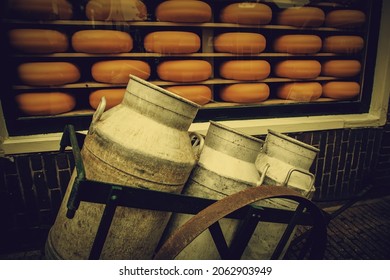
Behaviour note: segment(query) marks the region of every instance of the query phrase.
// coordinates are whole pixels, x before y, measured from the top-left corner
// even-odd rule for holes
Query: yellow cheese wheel
[[[340,77],[344,78],[349,77],[353,77],[359,74],[361,70],[361,65],[360,61],[356,60],[330,60],[322,63],[322,75],[327,76]]]
[[[157,66],[157,73],[160,79],[168,81],[179,82],[196,82],[206,80],[211,76],[212,71],[212,67],[210,63],[206,61],[202,60],[170,60],[161,62]]]
[[[322,91],[322,85],[317,82],[296,82],[292,83],[286,83],[278,87],[276,93],[278,98],[298,101],[312,101],[317,99],[321,97]]]
[[[226,102],[245,103],[249,103],[260,102],[264,101],[268,98],[270,93],[269,86],[265,83],[240,83],[238,84],[234,84],[225,86],[220,90],[219,95],[220,99]]]
[[[360,91],[360,84],[356,82],[350,81],[332,81],[324,84],[323,85],[323,97],[326,97],[336,99],[351,99],[359,95]]]
[[[228,32],[217,35],[214,39],[214,45],[215,51],[219,52],[223,52],[239,54],[251,54],[260,53],[265,50],[266,44],[266,38],[262,34],[250,32]]]
[[[316,78],[320,75],[321,71],[321,63],[316,60],[286,60],[279,62],[275,65],[274,70],[275,75],[279,77],[291,78],[302,79],[312,79]]]
[[[272,17],[272,9],[268,5],[259,3],[242,2],[240,3],[233,3],[223,8],[220,13],[220,18],[221,22],[228,23],[244,24],[253,25],[262,25],[267,24],[271,21]]]
[[[119,31],[115,30],[81,30],[74,33],[71,38],[73,49],[77,52],[98,54],[103,53],[109,54],[114,53],[119,53],[130,52],[133,47],[133,40],[131,36],[126,32]]]
[[[23,63],[18,66],[18,75],[22,83],[33,86],[53,86],[60,85],[77,82],[80,78],[80,72],[78,68],[75,64],[67,62],[26,62],[28,63]]]
[[[87,4],[85,8],[86,17],[90,20],[103,21],[145,21],[147,18],[147,8],[144,3],[140,0],[90,0]]]
[[[282,25],[286,25],[298,27],[318,27],[324,24],[325,18],[325,14],[323,10],[319,8],[315,7],[291,7],[282,10],[277,14],[276,23]]]
[[[116,88],[114,89],[102,89],[91,92],[89,96],[89,103],[92,108],[97,109],[98,106],[103,96],[106,100],[106,105],[105,109],[107,110],[121,103],[123,99],[126,89],[124,88]]]
[[[19,109],[25,114],[30,115],[53,115],[63,113],[70,111],[75,107],[76,103],[75,98],[71,94],[60,92],[40,92],[36,93],[24,93],[18,94],[15,98],[17,104]]]
[[[231,61],[226,61],[221,64],[219,70],[220,76],[227,79],[232,79],[245,81],[258,80],[264,79],[268,77],[270,73],[270,69],[271,69],[270,65],[267,61],[263,60],[229,60]]]
[[[100,61],[93,64],[91,69],[91,73],[94,80],[98,82],[114,84],[119,84],[128,83],[130,74],[138,77],[142,79],[147,80],[150,76],[151,71],[150,67],[148,63],[140,60],[108,60],[106,61]]]
[[[329,36],[324,39],[323,47],[323,51],[326,52],[336,53],[349,54],[359,53],[364,47],[364,40],[362,37],[354,35],[335,35],[333,36]]]
[[[322,46],[322,40],[319,36],[315,35],[309,35],[293,34],[291,35],[283,35],[275,39],[273,46],[274,52],[282,52],[294,54],[309,54],[316,53],[320,51]]]
[[[42,54],[47,53],[51,53],[66,52],[68,48],[69,44],[67,35],[61,32],[55,30],[45,29],[14,29],[9,31],[9,42],[12,47],[22,52],[29,53],[38,53]]]
[[[201,39],[196,33],[183,31],[155,31],[157,32],[152,32],[146,35],[144,39],[144,47],[147,52],[151,52],[171,54],[187,54],[196,52],[200,49],[201,43]]]
[[[186,1],[164,1],[159,4],[156,9],[155,14],[157,20],[160,21],[178,22],[183,23],[201,23],[210,21],[212,16],[212,11],[210,5],[205,2],[201,1],[191,0]]]
[[[170,86],[166,87],[167,90],[187,99],[200,105],[202,105],[206,104],[210,102],[212,98],[212,93],[211,89],[207,86],[203,85],[180,85],[176,86]]]
[[[65,0],[12,0],[7,2],[8,3],[11,14],[16,17],[25,19],[46,20],[65,20],[73,18],[73,8],[71,3]]]
[[[343,9],[339,9],[341,10],[334,10],[327,13],[325,20],[325,25],[329,27],[342,28],[352,28],[361,27],[366,21],[366,17],[365,13],[359,10]]]

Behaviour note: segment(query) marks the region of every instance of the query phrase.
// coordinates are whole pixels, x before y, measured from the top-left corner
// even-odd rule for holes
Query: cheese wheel
[[[157,32],[152,32],[146,35],[144,39],[144,47],[147,52],[151,52],[169,54],[187,54],[197,52],[200,48],[201,44],[201,40],[199,36],[195,33],[191,32],[179,31],[155,31]]]
[[[142,79],[147,80],[150,76],[151,70],[149,64],[143,61],[139,60],[108,60],[106,61],[100,61],[93,64],[91,68],[91,73],[94,80],[98,82],[114,84],[121,84],[128,83],[130,74],[138,77]]]
[[[12,15],[18,18],[26,19],[43,20],[67,20],[73,18],[73,8],[71,3],[65,0],[12,0],[8,2],[9,8]]]
[[[309,54],[316,53],[320,51],[322,46],[322,41],[320,37],[316,35],[308,35],[295,34],[291,35],[283,35],[275,39],[273,44],[273,48],[275,52],[282,52],[294,54]]]
[[[103,89],[94,91],[90,93],[89,98],[89,103],[92,108],[97,109],[98,106],[103,96],[106,100],[106,105],[105,110],[107,110],[121,103],[123,99],[126,89],[124,88],[117,88],[113,89]]]
[[[282,85],[278,87],[276,93],[278,98],[298,101],[312,101],[317,99],[321,97],[322,91],[322,85],[317,82],[295,82],[293,83],[287,83]]]
[[[328,82],[324,84],[323,85],[323,97],[326,97],[336,99],[351,99],[359,95],[360,91],[360,84],[356,82],[350,81],[331,81],[333,82]]]
[[[220,13],[220,21],[226,23],[246,24],[251,25],[262,25],[267,24],[271,21],[272,17],[272,10],[267,4],[255,3],[244,2],[240,3],[234,3],[227,6],[222,9]]]
[[[44,92],[40,93],[24,93],[18,94],[15,98],[17,104],[19,109],[25,114],[30,115],[53,115],[63,113],[70,111],[75,107],[76,103],[75,98],[71,94],[60,92]]]
[[[274,72],[276,76],[281,77],[297,79],[312,79],[316,78],[320,75],[321,71],[321,63],[315,60],[286,60],[280,62],[276,64],[274,68]]]
[[[168,61],[163,61],[157,65],[157,73],[160,79],[168,81],[179,82],[197,82],[201,81],[206,80],[211,76],[212,71],[212,67],[210,63],[206,61],[202,60],[172,60]]]
[[[67,35],[61,32],[55,30],[45,29],[14,29],[9,31],[9,42],[12,47],[22,52],[29,53],[37,53],[41,54],[50,53],[66,52],[69,46],[68,39]]]
[[[359,10],[342,9],[340,10],[334,10],[327,13],[325,20],[325,25],[329,27],[340,28],[354,28],[363,26],[363,25],[366,21],[366,17],[365,13]]]
[[[318,27],[324,24],[325,18],[325,14],[323,10],[319,8],[315,7],[291,7],[282,10],[277,14],[276,23],[282,25],[286,25],[298,27]]]
[[[18,71],[18,75],[22,83],[33,86],[53,86],[60,85],[77,82],[80,78],[80,72],[77,66],[71,63],[67,62],[28,62],[19,65],[17,71]]]
[[[267,61],[263,60],[231,60],[222,63],[219,68],[219,72],[221,77],[228,79],[232,79],[245,81],[258,80],[264,79],[268,77],[270,73],[270,69],[271,69],[270,65]]]
[[[212,93],[211,89],[207,86],[203,85],[181,85],[177,86],[169,86],[165,88],[165,89],[191,101],[196,103],[200,105],[204,105],[210,102],[212,98]]]
[[[147,8],[144,3],[140,0],[90,0],[87,4],[85,8],[86,17],[90,20],[103,21],[145,21],[147,18]]]
[[[189,0],[187,1],[164,1],[159,4],[156,9],[155,14],[157,20],[160,21],[176,22],[183,23],[197,23],[210,22],[212,15],[212,11],[210,5],[202,1]]]
[[[115,30],[81,30],[74,33],[71,40],[73,49],[77,52],[97,54],[104,53],[110,54],[113,53],[121,53],[130,52],[133,47],[133,40],[131,36],[126,32],[119,31]]]
[[[239,54],[251,54],[260,53],[265,50],[266,44],[266,38],[262,35],[257,33],[247,32],[228,32],[217,35],[214,39],[214,45],[215,51],[219,52],[223,52]]]
[[[322,63],[322,75],[327,76],[340,77],[342,78],[353,77],[359,74],[361,70],[361,65],[360,61],[356,60],[330,60]]]
[[[245,103],[249,103],[260,102],[264,101],[268,98],[270,93],[269,86],[265,83],[240,83],[238,84],[234,84],[223,87],[220,91],[219,94],[220,99],[226,102]]]
[[[337,53],[348,54],[352,54],[359,53],[364,47],[364,40],[362,37],[354,35],[335,35],[333,36],[329,36],[324,39],[323,50],[325,52]]]

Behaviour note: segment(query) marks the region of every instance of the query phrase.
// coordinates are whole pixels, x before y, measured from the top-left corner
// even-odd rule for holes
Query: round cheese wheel
[[[212,93],[211,89],[207,86],[203,85],[180,85],[176,86],[172,86],[166,87],[167,90],[187,99],[200,105],[202,105],[206,104],[210,102],[212,98]]]
[[[210,63],[206,61],[202,60],[170,60],[168,61],[163,61],[157,65],[157,73],[160,79],[168,81],[179,82],[196,82],[206,80],[211,76],[212,71],[212,67]]]
[[[114,89],[102,89],[91,92],[89,96],[89,103],[92,108],[97,109],[98,106],[103,96],[106,100],[106,105],[105,110],[107,110],[121,103],[123,99],[126,89],[124,88],[116,88]]]
[[[129,33],[113,30],[81,30],[74,33],[71,38],[73,49],[77,52],[98,54],[103,53],[109,54],[114,53],[121,53],[130,52],[133,47],[133,40]]]
[[[70,111],[75,107],[76,103],[75,98],[71,94],[60,92],[44,92],[40,93],[24,93],[18,94],[15,98],[17,104],[19,109],[25,114],[30,115],[53,115],[63,113]]]
[[[147,18],[147,8],[144,3],[140,0],[109,0],[111,1],[103,0],[90,0],[87,4],[85,8],[86,17],[90,20],[103,21],[145,21]]]
[[[100,61],[93,64],[91,68],[91,73],[94,80],[98,82],[114,84],[119,84],[128,83],[130,74],[138,77],[142,79],[147,80],[150,76],[151,70],[149,64],[143,61],[139,60],[108,60],[106,61]]]
[[[16,17],[25,19],[46,20],[67,20],[73,18],[73,8],[71,3],[65,0],[12,0],[8,2],[7,0],[11,14]]]
[[[322,63],[322,75],[327,76],[339,77],[344,78],[349,77],[353,77],[359,74],[361,70],[361,65],[360,61],[356,60],[330,60]]]
[[[229,60],[231,61],[226,61],[221,64],[219,68],[219,72],[221,77],[228,79],[232,79],[245,81],[258,80],[264,79],[268,77],[270,73],[270,69],[271,69],[270,65],[267,61],[263,60]]]
[[[274,52],[284,52],[294,54],[309,54],[316,53],[320,51],[322,46],[322,41],[320,37],[316,35],[308,35],[294,34],[292,35],[283,35],[275,39],[273,46]]]
[[[29,53],[41,53],[39,54],[51,53],[66,52],[69,46],[68,39],[67,35],[61,32],[55,30],[45,29],[14,29],[9,31],[9,42],[12,47],[22,52]]]
[[[360,91],[360,84],[356,82],[350,81],[332,81],[324,84],[323,85],[323,97],[326,97],[336,99],[351,99],[359,95]]]
[[[295,82],[293,83],[287,83],[282,85],[278,87],[276,93],[278,98],[298,101],[312,101],[317,99],[321,97],[322,91],[322,85],[317,82]]]
[[[159,4],[156,9],[155,14],[157,20],[160,21],[176,22],[185,23],[201,23],[210,21],[212,16],[212,11],[210,5],[205,2],[201,1],[191,0],[186,1],[164,1]]]
[[[274,68],[274,72],[276,76],[281,77],[297,79],[312,79],[316,78],[320,75],[321,71],[321,63],[315,60],[286,60],[280,62],[276,64]]]
[[[155,31],[157,32],[152,32],[146,35],[144,39],[144,47],[147,52],[151,52],[171,54],[187,54],[196,52],[200,49],[201,43],[201,39],[196,33],[183,31]]]
[[[71,63],[67,62],[28,62],[19,65],[17,71],[18,71],[18,75],[22,83],[33,86],[53,86],[60,85],[77,82],[80,78],[80,72],[77,66]]]
[[[318,27],[324,24],[325,18],[325,14],[323,10],[319,8],[315,7],[291,7],[282,10],[277,14],[276,23],[282,25],[286,25],[298,27]]]
[[[271,21],[272,17],[272,9],[268,5],[259,3],[242,2],[240,3],[235,3],[228,5],[221,10],[220,15],[220,21],[226,23],[246,24],[251,25],[262,25],[267,24]]]
[[[266,44],[266,38],[262,35],[257,33],[247,32],[228,32],[217,35],[214,39],[214,45],[215,51],[219,52],[223,52],[239,54],[251,54],[260,53],[265,50]]]
[[[220,99],[226,102],[245,103],[249,103],[260,102],[264,101],[268,98],[270,93],[269,86],[265,83],[240,83],[238,84],[234,84],[223,87],[220,91],[219,94]]]
[[[332,36],[329,36],[324,39],[323,47],[323,51],[326,52],[337,53],[348,54],[352,54],[360,52],[364,47],[364,40],[362,37],[354,35],[336,35]]]
[[[334,10],[327,13],[325,20],[325,25],[329,27],[340,28],[352,28],[361,27],[366,21],[366,17],[365,13],[359,10],[343,9],[339,9],[341,10]]]

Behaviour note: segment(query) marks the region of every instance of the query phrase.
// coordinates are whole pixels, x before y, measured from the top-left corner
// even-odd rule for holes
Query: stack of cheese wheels
[[[200,105],[204,105],[210,102],[212,98],[212,92],[210,88],[208,86],[204,85],[178,85],[176,86],[170,86],[166,87],[167,90],[172,92],[182,97],[187,99]]]
[[[321,71],[322,75],[327,76],[337,77],[344,78],[353,77],[359,74],[361,70],[361,65],[360,61],[356,60],[329,60],[324,62],[323,61]]]
[[[56,30],[44,29],[14,29],[9,31],[9,42],[12,47],[17,50],[22,52],[29,53],[37,53],[41,54],[67,52],[69,45],[68,38],[66,34]]]
[[[131,36],[126,32],[114,30],[81,30],[74,33],[71,40],[73,49],[77,52],[97,54],[104,54],[121,53],[130,52],[133,47],[133,40]]]
[[[242,3],[233,3],[223,8],[220,13],[220,21],[226,23],[244,24],[251,25],[262,25],[267,24],[271,21],[272,17],[272,10],[269,6],[265,4],[258,3],[240,2]]]
[[[238,84],[228,85],[222,88],[219,93],[220,100],[227,102],[242,103],[251,103],[260,102],[264,101],[268,99],[270,93],[269,86],[265,83],[240,83]]]
[[[359,10],[343,9],[339,9],[341,10],[334,10],[327,13],[325,20],[325,25],[329,27],[340,28],[355,28],[363,26],[366,21],[366,17],[365,13]]]
[[[321,71],[321,63],[316,60],[286,60],[279,62],[275,65],[274,70],[275,75],[279,77],[291,78],[296,79],[312,79],[316,78],[320,75]]]
[[[262,80],[268,77],[270,73],[270,69],[271,69],[270,65],[267,61],[263,60],[229,60],[231,61],[226,61],[221,64],[219,68],[219,72],[220,76],[226,79],[232,79],[246,81]]]
[[[352,81],[330,81],[332,82],[327,82],[323,84],[323,97],[326,97],[339,100],[350,99],[354,98],[358,96],[360,92],[360,84],[356,82]]]
[[[140,60],[109,60],[105,61],[100,61],[93,64],[91,69],[91,73],[94,80],[98,82],[114,84],[119,84],[128,83],[130,74],[138,77],[142,79],[146,80],[150,77],[151,69],[148,63]]]
[[[274,40],[273,48],[275,52],[282,52],[294,54],[311,54],[316,53],[320,51],[322,46],[322,40],[319,36],[315,35],[292,34],[290,35],[284,35],[280,36]]]
[[[97,109],[98,106],[103,96],[106,100],[106,105],[105,110],[107,110],[121,103],[123,99],[125,92],[125,88],[112,88],[108,89],[104,89],[96,90],[90,93],[89,98],[89,103],[92,108]]]
[[[157,32],[152,32],[146,35],[144,39],[144,47],[147,52],[151,52],[167,54],[186,54],[193,53],[197,52],[200,48],[201,44],[201,39],[196,33],[183,31],[155,31]]]
[[[212,67],[210,63],[204,60],[189,59],[187,60],[169,60],[161,62],[157,66],[157,74],[160,79],[168,81],[179,82],[197,82],[207,80],[211,76],[212,72]]]
[[[322,93],[322,85],[317,82],[295,82],[291,83],[286,83],[279,86],[276,93],[278,98],[297,101],[306,101],[304,102],[316,100],[321,97]]]
[[[277,15],[276,23],[282,25],[286,25],[298,27],[319,27],[324,24],[325,18],[325,14],[323,10],[317,7],[292,7],[281,10]]]
[[[13,0],[8,2],[9,8],[12,15],[23,19],[46,20],[67,20],[73,18],[73,8],[71,3],[65,0],[33,0],[35,1],[27,0]]]
[[[359,53],[364,47],[364,40],[361,36],[353,35],[332,35],[334,36],[329,36],[324,39],[323,47],[323,51],[326,52],[346,54],[352,54]]]
[[[144,3],[140,0],[90,0],[87,4],[85,8],[86,17],[90,20],[103,21],[145,21],[147,18],[147,8]]]
[[[226,33],[222,33],[218,35],[214,38],[214,47],[215,51],[220,52],[224,52],[238,54],[254,54],[263,52],[266,46],[266,38],[262,34],[250,32],[228,32]]]
[[[158,21],[163,21],[183,23],[202,23],[210,21],[212,16],[212,11],[210,6],[206,2],[194,0],[180,1],[174,1],[170,0],[161,2],[157,7],[155,11],[155,16]]]
[[[19,78],[21,82],[27,85],[36,86],[54,86],[77,82],[80,78],[81,74],[78,68],[75,64],[68,62],[27,62],[19,65],[17,69]]]
[[[70,111],[75,108],[76,102],[74,96],[70,94],[61,92],[39,92],[35,93],[24,93],[18,94],[15,98],[17,104],[19,108],[24,114],[31,115],[53,115],[63,113]]]

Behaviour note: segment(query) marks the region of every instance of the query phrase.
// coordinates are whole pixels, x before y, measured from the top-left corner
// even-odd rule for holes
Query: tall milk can
[[[150,83],[131,75],[123,100],[120,104],[101,114],[95,115],[88,132],[81,152],[87,179],[109,183],[174,193],[180,193],[190,174],[195,164],[195,157],[188,130],[199,109],[198,105]],[[101,259],[151,259],[155,249],[172,213],[122,207],[118,207],[101,254]],[[73,219],[66,218],[66,203],[71,189],[69,186],[54,224],[51,229],[46,244],[46,254],[52,259],[87,259],[89,255],[103,211],[104,206],[93,203],[82,202]]]

